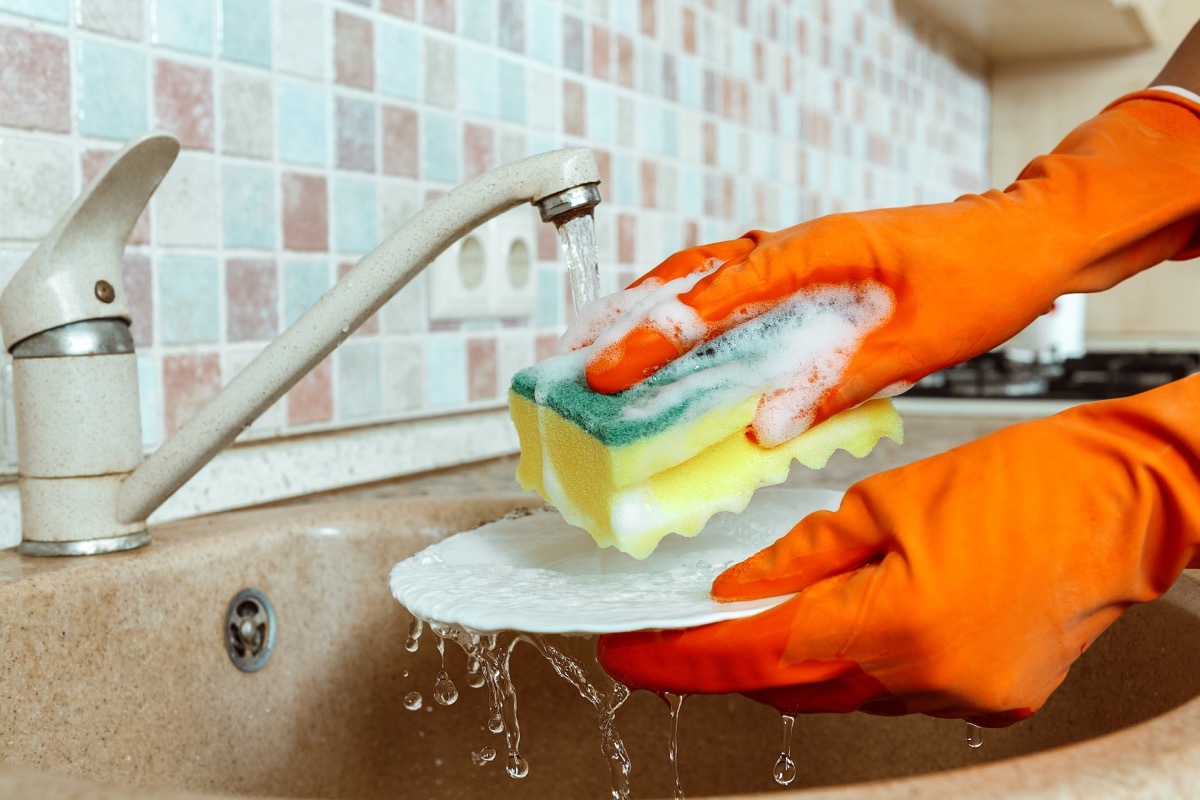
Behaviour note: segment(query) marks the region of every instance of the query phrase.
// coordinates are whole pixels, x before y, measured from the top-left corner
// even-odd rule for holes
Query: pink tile
[[[548,358],[556,353],[558,337],[551,334],[541,334],[536,337],[535,344],[535,359],[539,362]]]
[[[391,14],[411,20],[416,18],[416,0],[380,0],[380,9],[385,12]]]
[[[0,71],[0,125],[28,129],[68,132],[71,127],[70,102],[70,75],[67,40],[62,37],[21,28],[0,26],[0,52],[3,56]]]
[[[325,177],[285,172],[281,177],[282,191],[284,248],[288,250],[315,251],[326,251],[328,247],[328,215],[327,186]]]
[[[162,363],[163,375],[164,419],[167,436],[173,435],[210,400],[220,391],[221,380],[219,355],[212,353],[204,354],[188,353],[165,356]]]
[[[82,153],[81,160],[82,179],[85,185],[90,182],[105,164],[115,155],[116,151],[112,150],[86,150]],[[147,205],[141,213],[128,239],[129,244],[147,244],[150,239],[150,204]]]
[[[611,52],[611,38],[609,29],[603,26],[592,24],[592,31],[591,70],[593,76],[602,80],[610,80]]]
[[[423,22],[427,25],[448,31],[454,32],[456,25],[455,0],[424,0],[423,7]]]
[[[227,339],[232,342],[269,340],[278,333],[278,286],[275,261],[271,259],[230,259],[226,261]]]
[[[467,343],[468,381],[468,399],[474,401],[494,399],[498,394],[497,344],[494,339],[470,339]]]
[[[333,414],[332,372],[331,362],[328,357],[297,383],[287,394],[288,425],[293,426],[300,426],[331,421]]]
[[[464,179],[468,180],[482,174],[492,168],[494,162],[495,150],[494,132],[490,127],[465,122],[463,147]]]
[[[756,39],[753,44],[753,59],[755,80],[760,81],[765,80],[766,60],[765,43],[760,39]]]
[[[537,247],[537,260],[542,261],[553,261],[557,259],[560,251],[560,244],[558,235],[553,225],[545,224],[539,224],[535,227]]]
[[[617,252],[619,263],[634,263],[636,259],[636,239],[637,231],[636,218],[629,214],[619,214],[617,220],[618,245]]]
[[[564,130],[567,134],[575,136],[586,136],[586,91],[583,85],[570,80],[563,80],[563,120]]]
[[[420,157],[418,116],[416,110],[395,106],[383,106],[382,113],[382,159],[383,169],[386,174],[417,178]]]
[[[501,47],[512,52],[523,53],[525,49],[525,0],[500,0],[498,38]]]
[[[699,236],[699,226],[696,220],[688,220],[685,224],[684,228],[683,247],[689,248],[700,245]]]
[[[681,23],[682,33],[682,41],[685,52],[693,54],[697,53],[697,39],[696,16],[694,9],[685,7],[682,11],[682,19]]]
[[[663,55],[662,64],[662,90],[664,98],[670,102],[676,102],[678,93],[677,65],[675,57],[668,53]]]
[[[374,88],[374,48],[373,23],[368,19],[337,10],[335,14],[335,73],[337,82],[346,85],[369,90]]]
[[[378,333],[381,328],[377,312],[367,319],[352,335],[370,335]],[[338,281],[354,268],[356,262],[343,261],[338,264],[337,269]]]
[[[722,215],[728,218],[732,218],[735,214],[736,196],[736,185],[733,177],[729,175],[725,175],[722,183],[723,195],[723,204]]]
[[[595,157],[602,187],[612,187],[612,156],[608,151],[597,148],[592,148]]]
[[[640,0],[640,27],[641,33],[645,36],[653,38],[656,34],[656,12],[657,0]]]
[[[649,209],[657,209],[658,187],[658,172],[656,162],[643,160],[640,165],[640,178],[642,202],[643,207]]]
[[[143,255],[126,252],[123,257],[122,266],[122,281],[124,285],[125,297],[131,312],[131,331],[135,345],[143,347],[153,345],[153,279],[150,259]]]
[[[705,165],[715,166],[717,159],[718,145],[717,138],[718,136],[716,124],[710,121],[705,121],[702,125],[703,157]]]
[[[159,60],[156,65],[155,82],[155,104],[157,124],[176,135],[184,148],[213,149],[214,132],[212,69],[164,60]]]
[[[633,88],[635,83],[635,61],[633,40],[628,35],[618,35],[616,44],[617,58],[617,81],[626,88]]]

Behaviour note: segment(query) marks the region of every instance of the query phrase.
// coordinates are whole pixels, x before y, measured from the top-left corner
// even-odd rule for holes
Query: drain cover
[[[244,672],[255,672],[262,669],[271,657],[275,641],[276,626],[274,611],[267,597],[258,589],[248,588],[239,592],[230,603],[227,610],[225,625],[225,642],[228,655],[235,666]]]

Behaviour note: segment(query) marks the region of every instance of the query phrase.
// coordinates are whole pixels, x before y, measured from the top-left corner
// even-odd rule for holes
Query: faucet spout
[[[598,200],[599,172],[592,152],[583,147],[538,154],[497,168],[461,185],[428,205],[360,262],[236,376],[213,401],[123,480],[116,499],[116,520],[123,525],[142,522],[256,418],[283,395],[443,251],[472,229],[516,205],[559,199],[565,194],[586,194],[590,209]],[[558,213],[577,212],[580,204],[563,206]]]

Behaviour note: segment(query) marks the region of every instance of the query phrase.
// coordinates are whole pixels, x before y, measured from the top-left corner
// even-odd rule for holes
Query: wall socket
[[[462,320],[501,317],[530,317],[536,311],[536,245],[533,215],[527,207],[517,207],[487,222],[473,230],[445,251],[428,269],[430,318],[434,320]]]

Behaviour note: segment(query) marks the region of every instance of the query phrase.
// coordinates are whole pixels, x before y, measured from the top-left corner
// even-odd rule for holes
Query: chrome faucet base
[[[46,541],[22,540],[17,551],[20,555],[31,556],[68,556],[95,555],[134,550],[150,544],[151,540],[149,532],[145,530],[138,532],[119,536],[73,541]]]

